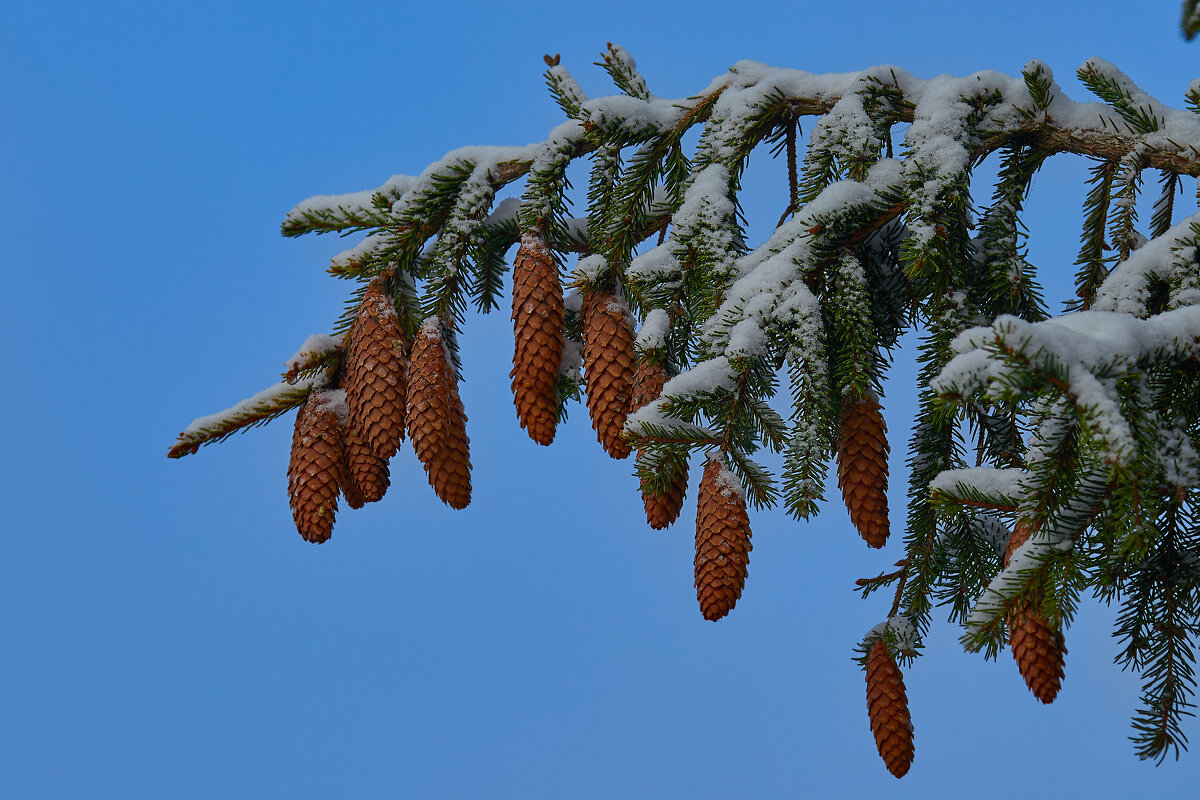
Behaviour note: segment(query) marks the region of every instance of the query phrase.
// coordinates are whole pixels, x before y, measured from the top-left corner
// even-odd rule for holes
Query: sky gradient
[[[1195,790],[1199,752],[1157,768],[1137,761],[1127,738],[1139,680],[1113,666],[1112,611],[1086,600],[1068,636],[1067,678],[1058,701],[1044,708],[1029,695],[1006,652],[995,664],[961,652],[956,629],[937,615],[924,656],[904,672],[917,736],[913,771],[898,783],[879,761],[867,723],[863,675],[850,659],[855,643],[887,614],[887,598],[858,599],[852,581],[881,572],[902,556],[900,542],[869,553],[850,525],[832,482],[820,517],[798,524],[778,510],[751,514],[754,548],[746,590],[734,613],[715,625],[700,618],[692,585],[694,497],[667,533],[647,529],[631,464],[604,456],[580,406],[549,449],[533,445],[516,423],[508,387],[512,334],[507,311],[470,318],[461,336],[475,491],[471,507],[456,513],[437,502],[408,446],[392,461],[392,488],[383,502],[340,515],[332,542],[315,548],[295,534],[285,492],[292,416],[175,462],[164,453],[184,425],[270,385],[307,334],[328,332],[348,288],[325,273],[329,258],[351,242],[331,237],[280,238],[278,225],[289,208],[307,196],[369,189],[466,144],[526,144],[562,120],[542,81],[542,53],[557,53],[592,95],[613,93],[596,61],[608,40],[628,48],[655,94],[687,97],[740,58],[827,73],[895,63],[919,77],[993,69],[1015,75],[1029,58],[1043,59],[1072,98],[1088,99],[1072,73],[1094,54],[1115,63],[1150,93],[1178,108],[1200,54],[1178,34],[1178,3],[959,3],[755,4],[752,11],[711,3],[512,4],[126,3],[30,3],[0,11],[2,217],[5,221],[1,327],[16,371],[1,401],[0,466],[8,511],[0,528],[0,785],[8,798],[406,797],[832,797],[886,790],[890,797],[1125,796],[1133,789],[1180,798]],[[1087,164],[1059,155],[1036,177],[1029,207],[1030,253],[1056,311],[1070,291]],[[912,340],[896,351],[884,404],[892,438],[892,529],[902,526],[907,436],[916,398]],[[761,242],[787,199],[780,167],[762,153],[746,175],[751,243]]]

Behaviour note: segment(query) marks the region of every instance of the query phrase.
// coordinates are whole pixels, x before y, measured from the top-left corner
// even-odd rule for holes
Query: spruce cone
[[[880,638],[876,640],[869,652],[866,677],[867,687],[867,704],[870,724],[877,746],[878,751],[888,770],[897,778],[901,778],[908,772],[914,757],[913,730],[901,671],[891,655],[884,640]]]
[[[330,391],[313,391],[297,413],[288,472],[288,490],[290,503],[297,530],[306,541],[320,543],[330,539],[336,513],[342,459],[341,426]]]
[[[458,390],[457,382],[437,319],[432,317],[422,326],[412,350],[408,376],[407,417],[409,432],[415,452],[425,468],[431,485],[441,500],[453,508],[462,509],[469,504],[471,496],[469,442],[465,429],[466,417]]]
[[[658,530],[665,529],[677,519],[681,510],[686,493],[688,478],[687,466],[685,462],[680,469],[674,473],[670,489],[664,494],[657,496],[649,493],[646,480],[640,481],[647,521],[652,528]],[[659,397],[667,378],[666,373],[661,364],[643,358],[638,362],[633,381],[629,413],[635,412]]]
[[[593,427],[597,432],[598,439],[610,456],[616,459],[624,459],[631,453],[631,447],[621,436],[629,406],[635,361],[633,332],[627,320],[624,307],[613,295],[599,291],[589,293],[584,300],[583,362],[587,383],[587,403]]]
[[[394,455],[404,437],[408,343],[399,322],[395,307],[380,281],[373,281],[367,288],[351,331],[343,382],[346,389],[351,424],[359,430],[377,456],[386,459]]]
[[[1022,520],[1017,523],[1011,535],[1005,550],[1002,561],[1002,568],[1007,569],[1013,555],[1019,547],[1023,545],[1030,537],[1032,530],[1028,524]]]
[[[1022,598],[1008,616],[1011,649],[1020,672],[1028,687],[1037,699],[1044,704],[1052,703],[1060,689],[1064,676],[1066,648],[1064,634],[1060,631],[1051,627],[1036,609],[1036,603],[1029,598]],[[1007,546],[1002,565],[1007,568],[1013,553],[1028,539],[1033,531],[1025,522],[1019,522],[1015,528]]]
[[[736,477],[720,461],[710,460],[704,469],[698,494],[695,566],[695,585],[702,614],[709,621],[718,620],[731,611],[740,597],[747,577],[751,533],[742,488]]]
[[[889,527],[887,497],[888,465],[887,459],[890,449],[886,436],[886,426],[880,412],[880,405],[873,395],[857,401],[847,400],[841,415],[841,439],[837,454],[838,483],[852,521],[869,547],[882,549],[889,535]]]
[[[513,368],[510,374],[518,419],[533,441],[548,446],[554,438],[559,415],[559,398],[556,384],[564,346],[564,300],[556,266],[540,230],[536,229],[524,233],[513,267],[513,318],[515,341]]]
[[[387,459],[379,457],[356,429],[349,425],[344,432],[344,447],[345,469],[343,475],[342,490],[351,508],[361,507],[362,503],[356,504],[352,499],[351,486],[363,502],[377,502],[383,497],[390,484],[390,473]]]

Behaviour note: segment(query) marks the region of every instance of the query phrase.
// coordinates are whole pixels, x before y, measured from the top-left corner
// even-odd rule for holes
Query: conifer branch
[[[818,511],[830,455],[838,451],[840,484],[847,439],[884,475],[887,447],[876,405],[870,436],[854,438],[841,426],[841,410],[881,392],[891,350],[906,331],[921,326],[919,410],[912,435],[905,554],[898,571],[856,582],[865,594],[895,584],[889,619],[868,633],[860,657],[914,659],[939,604],[966,627],[963,645],[995,655],[1014,619],[1038,619],[1015,629],[1027,642],[1068,626],[1085,588],[1111,602],[1123,597],[1124,664],[1142,671],[1146,687],[1133,738],[1141,756],[1159,758],[1184,744],[1181,722],[1192,710],[1194,641],[1200,605],[1200,534],[1191,516],[1200,475],[1196,398],[1200,392],[1200,214],[1172,224],[1182,176],[1200,177],[1200,81],[1188,87],[1186,112],[1166,107],[1098,58],[1080,68],[1079,77],[1108,107],[1070,101],[1042,62],[1029,62],[1018,78],[989,73],[922,80],[891,67],[828,77],[741,61],[694,96],[674,101],[654,96],[627,51],[610,43],[601,63],[624,96],[588,98],[556,56],[546,57],[548,86],[567,118],[536,145],[453,150],[415,177],[397,176],[369,192],[309,198],[287,214],[282,233],[366,234],[332,261],[329,273],[354,282],[334,335],[310,342],[286,365],[285,382],[188,428],[168,453],[174,458],[280,415],[348,371],[340,367],[366,286],[384,287],[397,316],[379,345],[390,354],[427,319],[440,329],[450,359],[469,304],[483,313],[497,307],[508,268],[505,254],[524,232],[537,229],[548,246],[551,294],[558,299],[567,253],[579,253],[572,294],[554,314],[554,352],[542,360],[539,408],[551,417],[580,396],[581,340],[608,342],[587,368],[605,393],[588,408],[603,421],[601,442],[617,458],[634,445],[644,497],[681,501],[689,454],[709,450],[733,472],[751,505],[768,506],[781,497],[791,515],[805,519]],[[1033,177],[1046,159],[1064,152],[1094,159],[1077,264],[1075,315],[1052,319],[1027,254],[1022,216]],[[752,152],[787,153],[788,208],[763,244],[748,245],[740,182]],[[656,400],[626,413],[634,353],[671,377]],[[326,503],[344,478],[313,467],[312,495],[293,500],[329,537]],[[1144,239],[1135,208],[1145,169],[1162,172],[1162,190]],[[989,203],[976,222],[975,166],[998,150],[1001,169]],[[586,212],[571,217],[571,164],[591,156]],[[1001,564],[1013,514],[1037,534]],[[793,392],[786,421],[772,406],[779,372],[786,365]],[[339,449],[325,413],[323,448],[296,463],[319,465]],[[753,457],[760,447],[785,454],[780,483]],[[801,118],[814,116],[802,169],[797,164]],[[604,312],[591,329],[581,319],[582,294]],[[408,364],[393,357],[380,385],[401,381]],[[378,490],[387,484],[373,461],[358,468]],[[506,187],[523,177],[524,194],[494,203]],[[897,158],[891,142],[899,124],[909,125]],[[699,125],[699,144],[687,153],[683,139]],[[968,469],[963,436],[969,433],[975,453]]]

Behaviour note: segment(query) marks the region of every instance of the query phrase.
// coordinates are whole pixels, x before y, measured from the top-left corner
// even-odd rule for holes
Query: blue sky
[[[645,527],[631,465],[604,456],[580,408],[549,450],[532,444],[516,424],[507,387],[512,334],[507,313],[472,318],[461,336],[476,496],[469,510],[454,513],[436,501],[409,449],[392,462],[393,487],[383,502],[340,517],[332,543],[314,548],[295,535],[285,495],[291,417],[176,462],[164,452],[185,424],[269,385],[307,334],[326,331],[340,311],[344,287],[324,272],[345,241],[327,237],[284,241],[277,230],[285,211],[309,195],[368,189],[465,144],[522,144],[539,139],[561,118],[541,79],[543,53],[558,53],[591,94],[610,93],[596,61],[607,40],[629,48],[656,94],[684,97],[743,57],[823,73],[892,62],[921,77],[986,69],[1017,73],[1029,57],[1045,60],[1072,97],[1084,98],[1073,69],[1093,54],[1111,60],[1158,98],[1179,107],[1200,53],[1177,34],[1178,3],[957,3],[755,4],[746,10],[709,3],[502,4],[126,3],[29,3],[0,10],[1,213],[5,222],[1,324],[15,373],[3,400],[4,551],[0,558],[0,768],[6,797],[832,797],[877,790],[907,796],[1077,796],[1194,790],[1197,753],[1157,769],[1137,762],[1125,737],[1139,682],[1113,666],[1112,612],[1086,602],[1068,636],[1067,683],[1051,708],[1032,700],[1006,654],[995,664],[961,653],[955,629],[941,621],[906,679],[916,728],[916,763],[901,783],[882,768],[867,725],[862,674],[849,658],[860,635],[886,614],[886,599],[858,600],[853,579],[878,573],[902,555],[897,541],[880,553],[864,549],[834,492],[818,520],[798,525],[778,511],[755,514],[750,580],[734,614],[714,625],[700,619],[692,586],[693,502],[666,534]],[[1031,256],[1056,302],[1066,297],[1077,243],[1085,164],[1062,155],[1039,174],[1030,207]],[[898,351],[885,403],[893,444],[892,509],[904,508],[905,445],[915,397],[911,349]],[[761,239],[786,197],[778,171],[764,156],[747,175],[752,236]]]

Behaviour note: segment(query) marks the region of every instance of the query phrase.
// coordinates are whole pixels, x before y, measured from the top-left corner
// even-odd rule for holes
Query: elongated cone
[[[877,746],[878,751],[888,770],[897,778],[901,778],[908,772],[914,757],[913,729],[901,670],[892,657],[884,640],[880,638],[876,640],[868,654],[866,681],[867,685],[867,704],[870,724]]]
[[[466,417],[458,390],[457,382],[437,319],[433,317],[422,326],[413,347],[410,363],[407,402],[407,417],[410,437],[417,456],[425,467],[430,484],[441,499],[453,508],[462,509],[469,504],[471,496],[469,441],[465,429]]]
[[[603,292],[591,292],[584,299],[583,363],[587,382],[587,403],[593,427],[606,452],[615,459],[625,459],[631,452],[630,445],[621,436],[629,406],[635,366],[634,337],[623,305],[613,295]]]
[[[349,505],[353,508],[360,507],[362,503],[354,505],[349,487],[353,487],[363,502],[376,502],[382,499],[390,483],[390,473],[387,459],[379,457],[353,426],[348,426],[344,433],[344,449],[345,469],[343,476],[342,489]]]
[[[705,619],[712,621],[720,619],[731,611],[740,597],[747,577],[751,534],[743,490],[737,478],[720,461],[710,460],[704,469],[698,493],[695,568],[695,585],[700,608]]]
[[[339,465],[339,487],[346,504],[352,509],[361,509],[365,504],[365,498],[355,482],[351,473],[346,452],[347,442],[343,440],[342,460]]]
[[[318,390],[313,392],[297,412],[288,473],[288,488],[290,504],[297,530],[306,541],[320,543],[330,539],[337,509],[342,458],[341,427],[333,402],[332,393]]]
[[[534,442],[547,446],[554,440],[559,414],[559,398],[556,384],[564,347],[564,300],[556,266],[540,229],[533,229],[524,234],[514,262],[513,275],[513,319],[515,344],[512,370],[510,374],[518,419]]]
[[[671,486],[667,492],[657,496],[650,493],[646,479],[640,482],[647,521],[652,528],[660,530],[666,528],[678,518],[686,493],[688,478],[687,466],[685,462],[673,475]],[[660,363],[644,358],[638,362],[633,381],[629,413],[633,413],[659,397],[667,378],[665,370]]]
[[[1009,613],[1007,619],[1010,632],[1010,647],[1020,672],[1028,687],[1037,699],[1044,704],[1052,703],[1059,691],[1065,674],[1065,656],[1067,652],[1063,633],[1049,625],[1037,610],[1035,601],[1025,596]],[[1033,533],[1029,525],[1022,521],[1015,527],[1005,552],[1003,563],[1006,569],[1013,554]]]
[[[886,428],[877,399],[872,395],[856,401],[850,400],[843,406],[840,429],[841,438],[837,454],[838,483],[852,521],[869,547],[882,549],[889,535],[887,494],[889,446],[886,435]]]
[[[401,327],[394,304],[380,281],[373,281],[367,288],[350,334],[343,385],[346,389],[351,425],[357,429],[376,455],[386,459],[394,455],[404,437],[408,342]]]

